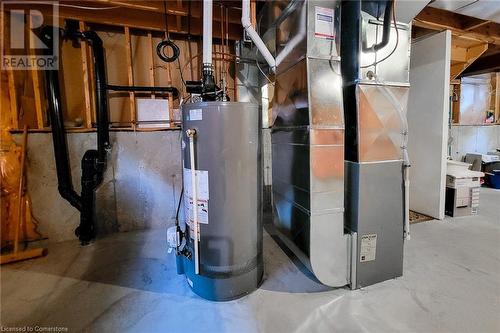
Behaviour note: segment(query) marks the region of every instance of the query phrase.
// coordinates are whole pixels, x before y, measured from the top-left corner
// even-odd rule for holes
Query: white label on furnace
[[[361,237],[360,254],[360,262],[364,262],[371,261],[375,260],[376,256],[376,252],[377,234],[366,234],[368,235],[364,235]]]
[[[319,38],[330,39],[335,39],[334,26],[334,9],[315,6],[315,36]]]
[[[189,120],[191,121],[195,121],[202,120],[202,109],[191,109],[189,112]]]

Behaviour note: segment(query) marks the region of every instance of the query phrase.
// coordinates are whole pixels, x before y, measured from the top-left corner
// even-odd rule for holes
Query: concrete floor
[[[267,233],[264,242],[266,278],[260,289],[242,299],[225,303],[214,303],[201,299],[192,293],[182,276],[176,275],[173,255],[166,255],[165,230],[116,234],[86,247],[80,247],[76,241],[51,244],[48,257],[4,266],[1,270],[1,322],[4,327],[20,326],[67,327],[71,331],[210,332],[321,332],[344,331],[388,332],[392,331],[431,332],[500,332],[500,191],[482,189],[480,212],[479,216],[431,221],[412,225],[412,240],[406,243],[404,276],[356,291],[345,289],[327,289],[308,278],[306,274],[295,266]]]

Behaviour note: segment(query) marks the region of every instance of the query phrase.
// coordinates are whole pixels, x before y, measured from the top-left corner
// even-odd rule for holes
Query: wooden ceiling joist
[[[483,74],[490,72],[500,72],[500,53],[490,52],[489,53],[490,49],[486,52],[478,59],[468,67],[466,68],[462,74],[471,75]]]
[[[469,37],[488,43],[500,44],[500,24],[494,22],[471,17],[465,15],[459,14],[441,9],[430,7],[425,7],[415,18],[412,26],[433,30],[441,31],[446,29],[451,31],[454,36]]]
[[[452,63],[450,71],[451,80],[456,78],[469,66],[485,52],[488,48],[488,43],[482,43],[477,45],[466,48],[462,48],[461,52],[455,54],[455,56],[452,56],[452,61],[457,61],[456,63]],[[452,54],[454,53],[452,49]]]
[[[60,1],[59,16],[63,19],[71,19],[88,23],[105,24],[154,31],[165,31],[165,16],[162,1],[143,1],[139,2],[129,1],[80,1],[77,8],[74,1]],[[167,1],[167,16],[168,28],[170,33],[185,35],[189,33],[194,36],[202,36],[202,23],[201,2],[193,1],[189,10],[187,1]],[[237,9],[231,7],[229,15],[228,36],[229,40],[238,40],[242,38],[243,32],[240,20],[241,12],[236,15]],[[47,19],[52,16],[51,7],[47,3],[41,2],[36,9],[40,10]],[[213,37],[218,38],[221,34],[221,24],[213,24]],[[214,20],[220,22],[221,18],[220,11],[214,9]],[[29,3],[25,9],[32,9],[34,5]],[[94,9],[84,9],[86,6]],[[109,9],[95,9],[99,7]]]

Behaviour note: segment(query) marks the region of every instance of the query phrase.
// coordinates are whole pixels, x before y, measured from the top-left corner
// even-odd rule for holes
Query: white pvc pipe
[[[250,0],[242,0],[242,15],[241,22],[243,27],[255,45],[263,56],[266,61],[269,65],[272,71],[275,72],[276,70],[276,61],[275,59],[262,40],[253,27],[251,23],[250,16]]]
[[[203,64],[212,64],[212,27],[213,5],[212,0],[204,0],[203,3]]]
[[[198,220],[197,189],[196,170],[195,166],[194,147],[194,139],[195,131],[190,128],[187,132],[189,139],[190,160],[191,176],[192,197],[193,201],[192,207],[193,217],[194,244],[195,274],[199,274],[199,225]]]

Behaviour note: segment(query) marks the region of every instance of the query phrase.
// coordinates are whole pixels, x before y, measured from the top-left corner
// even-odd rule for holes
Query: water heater
[[[263,273],[262,238],[260,129],[259,122],[259,108],[256,104],[233,102],[214,102],[185,103],[182,107],[183,136],[182,140],[184,192],[183,196],[184,218],[178,227],[176,248],[178,271],[186,276],[187,282],[195,293],[206,299],[217,301],[224,301],[238,298],[256,289],[260,283]]]

